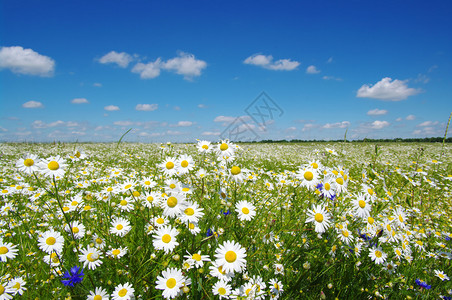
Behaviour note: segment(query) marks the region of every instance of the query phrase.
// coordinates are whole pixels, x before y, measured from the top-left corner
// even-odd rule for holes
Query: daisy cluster
[[[407,145],[305,144],[284,145],[278,144],[236,144],[228,140],[216,142],[202,141],[190,145],[96,144],[2,144],[0,192],[0,300],[20,297],[50,299],[136,299],[165,298],[284,299],[330,297],[362,298],[427,297],[449,297],[452,287],[448,277],[452,272],[451,188],[452,166],[449,148],[426,144],[421,148]]]

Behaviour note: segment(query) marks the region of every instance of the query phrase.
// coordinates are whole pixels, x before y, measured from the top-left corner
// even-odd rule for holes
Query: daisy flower
[[[240,272],[246,268],[246,262],[245,258],[246,256],[246,251],[239,243],[235,243],[235,241],[226,241],[215,250],[216,263],[221,266],[225,272]]]
[[[143,179],[142,177],[141,183],[142,187],[149,188],[151,189],[152,188],[156,186],[158,184],[150,177],[144,177]]]
[[[164,174],[168,176],[172,176],[177,173],[177,161],[175,158],[171,157],[167,157],[163,162],[159,164],[159,166],[162,170]]]
[[[345,227],[341,228],[343,229],[338,229],[338,236],[342,242],[347,243],[345,244],[350,245],[353,241],[353,236],[349,230]]]
[[[183,223],[184,222],[197,223],[201,217],[202,218],[204,215],[203,208],[199,207],[199,206],[196,202],[190,201],[186,201],[186,207],[184,211],[179,217]]]
[[[144,200],[143,204],[145,207],[152,208],[156,206],[159,206],[160,202],[160,194],[157,192],[152,192],[148,193],[145,193],[143,194]]]
[[[187,228],[188,226],[189,231],[194,235],[198,234],[201,230],[200,227],[199,227],[197,222],[195,223],[188,223]]]
[[[297,173],[296,172],[296,177],[301,180],[301,185],[309,189],[310,190],[314,190],[317,185],[318,185],[319,181],[319,177],[318,172],[316,169],[312,168],[302,168],[304,169],[299,169]]]
[[[162,276],[157,276],[156,287],[154,288],[158,289],[163,290],[162,294],[165,299],[172,299],[176,297],[180,293],[181,289],[185,284],[186,279],[183,275],[181,270],[176,268],[169,268],[169,269],[162,271]]]
[[[133,202],[134,202],[133,198],[129,197],[125,197],[127,198],[122,198],[122,200],[120,201],[118,206],[121,211],[125,211],[128,212],[134,209],[134,205]]]
[[[203,140],[204,141],[198,141],[197,148],[200,153],[208,153],[212,151],[214,149],[211,146],[211,142]]]
[[[324,197],[327,197],[331,199],[336,193],[336,185],[335,178],[332,176],[325,176],[322,183],[322,187],[321,187],[320,191]]]
[[[270,279],[269,284],[270,292],[272,293],[272,297],[270,298],[277,298],[284,292],[283,288],[283,284],[279,280],[275,279]]]
[[[100,237],[96,234],[94,234],[92,238],[92,240],[94,244],[94,246],[98,249],[102,249],[106,246],[106,242]]]
[[[126,180],[126,181],[118,186],[118,190],[121,192],[128,192],[130,189],[132,192],[132,187],[133,189],[136,185],[136,182],[133,180]]]
[[[134,291],[135,291],[131,284],[127,282],[128,283],[123,284],[119,284],[119,285],[115,287],[115,289],[111,295],[112,299],[115,300],[129,300],[134,299]]]
[[[369,257],[377,264],[381,264],[384,263],[387,257],[387,254],[383,252],[381,248],[379,247],[374,248],[370,249],[369,253]]]
[[[108,256],[119,259],[124,256],[128,252],[128,248],[126,247],[121,247],[117,248],[113,248],[109,251],[107,253]]]
[[[39,169],[38,165],[40,161],[37,155],[27,153],[20,159],[16,161],[16,169],[17,167],[20,172],[28,173],[26,174],[31,174],[34,172],[39,170]]]
[[[130,223],[127,219],[123,218],[116,218],[116,219],[112,221],[112,227],[110,228],[110,232],[113,234],[115,234],[122,237],[128,233],[131,229]]]
[[[75,239],[79,239],[84,237],[85,233],[85,226],[81,223],[77,221],[75,221],[70,224],[66,224],[65,229],[66,231],[70,233],[72,230],[72,233]]]
[[[234,181],[239,183],[243,181],[245,177],[244,170],[237,166],[232,166],[230,170],[229,169],[229,174]]]
[[[59,156],[55,156],[57,157],[50,157],[46,159],[41,160],[38,164],[40,171],[44,176],[49,177],[60,177],[64,176],[66,166],[68,165],[65,163],[64,159]]]
[[[79,255],[79,262],[84,263],[83,267],[86,268],[88,265],[88,269],[93,270],[95,269],[102,264],[102,260],[101,262],[102,257],[98,249],[90,247],[86,248],[88,249],[83,249],[81,250],[82,254]]]
[[[218,278],[220,280],[227,282],[231,281],[234,276],[234,273],[232,272],[225,272],[223,268],[223,266],[219,265],[214,261],[212,261],[212,265],[210,266],[209,267],[210,272],[209,272],[211,276]]]
[[[45,255],[43,258],[44,262],[48,264],[53,267],[59,266],[61,262],[60,261],[58,254],[55,252],[53,252],[49,255]]]
[[[252,204],[244,200],[240,201],[236,204],[236,206],[235,210],[238,214],[238,218],[242,221],[247,220],[245,221],[250,221],[256,214],[255,206]]]
[[[151,221],[154,225],[156,227],[161,227],[166,225],[170,222],[169,221],[166,217],[162,216],[155,216]]]
[[[14,291],[14,295],[18,294],[21,295],[22,295],[25,290],[27,290],[26,286],[25,288],[26,283],[23,279],[22,277],[15,277],[9,281],[7,287],[8,287]]]
[[[406,225],[405,222],[407,218],[406,213],[405,213],[403,208],[401,207],[397,207],[399,208],[394,209],[394,214],[395,220],[398,225],[403,228],[405,228]]]
[[[12,296],[15,292],[15,290],[5,283],[1,281],[0,282],[0,300],[8,300],[13,298],[13,296]]]
[[[178,174],[181,175],[186,174],[193,170],[194,166],[194,161],[192,157],[188,155],[182,155],[178,158],[177,162],[178,170]]]
[[[177,193],[171,193],[169,197],[164,201],[161,202],[161,206],[164,210],[163,214],[166,216],[171,217],[176,217],[183,213],[185,209],[185,197],[183,194]]]
[[[192,256],[189,252],[186,252],[189,254],[183,257],[188,260],[190,264],[195,266],[197,268],[203,267],[204,263],[205,262],[210,261],[210,260],[209,256],[205,255],[201,255],[201,253],[199,250],[196,254],[195,252]]]
[[[221,157],[225,156],[230,157],[234,155],[235,149],[236,148],[235,145],[227,140],[222,140],[216,147],[216,151],[218,156]]]
[[[179,244],[176,239],[176,236],[180,233],[176,230],[178,229],[173,228],[170,226],[165,226],[158,228],[155,232],[153,236],[154,240],[153,241],[153,246],[158,250],[164,250],[166,254],[170,253],[175,247],[179,245]]]
[[[230,294],[231,294],[231,287],[227,282],[223,280],[219,280],[214,284],[212,288],[212,292],[214,295],[218,295],[220,299],[224,298],[228,299]]]
[[[442,271],[438,270],[434,270],[435,274],[435,276],[436,276],[442,280],[442,281],[449,280],[449,277]]]
[[[108,292],[104,289],[100,287],[96,287],[95,290],[96,291],[90,291],[90,293],[87,298],[87,300],[108,300],[109,298]]]
[[[356,216],[360,218],[366,218],[370,216],[371,205],[369,202],[367,197],[361,193],[358,193],[357,198],[357,199],[352,200],[353,208],[355,211]]]
[[[52,228],[51,230],[44,232],[41,237],[38,238],[38,245],[41,250],[49,254],[53,252],[61,253],[63,249],[64,239],[64,238],[60,233],[55,231]]]
[[[324,233],[326,230],[330,225],[330,215],[326,210],[326,208],[321,205],[313,205],[311,210],[308,209],[308,217],[306,221],[306,223],[313,222],[315,225],[315,231],[318,233]]]
[[[10,243],[4,242],[0,237],[0,260],[1,262],[5,262],[9,259],[14,259],[17,255],[18,250],[16,248],[17,246]]]

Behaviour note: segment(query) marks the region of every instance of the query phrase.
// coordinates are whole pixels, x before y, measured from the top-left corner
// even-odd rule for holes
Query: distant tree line
[[[429,137],[427,138],[405,138],[383,139],[372,139],[366,138],[358,140],[346,140],[345,142],[349,143],[351,142],[356,143],[379,143],[390,142],[413,143],[442,143],[444,139],[443,137]],[[246,143],[314,143],[325,142],[323,143],[332,142],[344,142],[343,138],[340,140],[309,140],[293,139],[291,140],[271,140],[251,141]],[[452,138],[450,137],[445,140],[446,143],[452,143]]]

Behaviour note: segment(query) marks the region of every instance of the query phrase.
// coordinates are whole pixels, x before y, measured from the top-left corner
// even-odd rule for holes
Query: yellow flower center
[[[312,172],[308,171],[307,170],[304,174],[304,178],[308,181],[311,181],[312,180],[314,176]]]
[[[318,164],[316,163],[312,163],[311,166],[315,169],[319,168],[318,167]]]
[[[191,208],[186,208],[188,209],[184,209],[186,210],[184,211],[186,215],[191,216],[194,214],[194,210]]]
[[[170,289],[174,288],[176,285],[176,279],[172,278],[169,278],[166,283],[166,286]]]
[[[362,209],[363,208],[366,206],[366,202],[363,200],[359,200],[359,205]]]
[[[418,241],[415,242],[420,246],[423,246],[423,242],[418,240]]]
[[[20,289],[20,284],[21,283],[17,282],[13,285],[13,288],[17,289],[16,290]]]
[[[121,206],[126,206],[127,205],[127,201],[125,200],[121,200],[120,203]]]
[[[117,230],[122,230],[123,229],[123,225],[122,224],[118,224],[116,227]]]
[[[29,158],[24,160],[24,165],[28,167],[30,167],[34,165],[34,161],[31,159]]]
[[[165,243],[169,243],[171,240],[171,236],[168,234],[166,234],[162,236],[162,241]]]
[[[95,240],[97,244],[102,244],[103,242],[103,240],[99,238],[96,238]]]
[[[206,150],[208,149],[208,145],[203,145],[202,148]]]
[[[153,202],[154,198],[152,196],[148,196],[147,199],[148,202],[151,203]]]
[[[63,211],[66,212],[70,210],[70,208],[66,206],[64,208],[63,206]]]
[[[4,286],[0,284],[0,295],[2,295],[3,294],[5,290]]]
[[[135,191],[131,194],[135,197],[139,197],[140,196],[140,192],[136,191]]]
[[[91,210],[91,206],[90,205],[86,205],[84,208],[85,211],[90,210]]]
[[[118,294],[120,297],[124,297],[127,293],[127,289],[124,288],[122,289],[118,292]]]
[[[324,186],[325,190],[329,191],[331,187],[329,183],[328,182],[326,183],[325,184]]]
[[[171,162],[167,162],[166,164],[166,168],[169,169],[173,169],[174,167],[174,163],[170,161]]]
[[[225,288],[221,287],[218,289],[218,293],[221,295],[225,295],[227,291],[226,290]]]
[[[79,228],[77,227],[73,227],[72,230],[72,232],[76,234],[77,233],[79,233]]]
[[[159,224],[163,224],[164,223],[164,219],[163,218],[159,218],[155,221]]]
[[[382,252],[378,250],[375,251],[375,256],[379,258],[383,257],[382,256]]]
[[[316,213],[315,216],[315,221],[319,222],[319,223],[323,221],[323,219],[324,219],[322,214],[318,213]]]
[[[367,190],[370,195],[373,195],[374,193],[374,191],[373,190],[369,188],[368,190]]]
[[[231,169],[231,174],[233,175],[237,175],[241,173],[241,169],[237,166],[233,166]]]
[[[197,261],[201,261],[201,256],[199,254],[195,253],[192,257],[193,259]]]
[[[54,245],[56,243],[56,239],[53,237],[48,237],[46,240],[46,244],[49,245]]]
[[[184,168],[186,168],[189,164],[187,160],[183,160],[181,163],[181,166]]]
[[[113,255],[116,256],[120,254],[120,250],[118,249],[114,249],[112,252]]]
[[[189,223],[189,229],[193,230],[195,227],[196,226],[192,223]]]
[[[6,247],[2,246],[1,248],[0,246],[0,255],[1,255],[5,254],[9,252],[9,249]]]
[[[93,299],[94,300],[102,300],[102,296],[98,295],[95,295]]]
[[[57,170],[59,169],[59,165],[58,162],[54,161],[52,161],[48,163],[48,169],[52,170],[53,171]]]
[[[80,158],[81,154],[78,150],[75,155],[77,158]]]
[[[129,184],[125,186],[124,189],[128,189],[132,187],[132,186],[133,185]]]
[[[167,205],[172,208],[176,206],[178,202],[177,198],[173,196],[172,196],[168,198],[167,201]]]
[[[236,261],[237,257],[237,254],[233,251],[227,251],[225,255],[225,259],[228,263],[232,263]]]
[[[348,237],[349,236],[349,232],[346,230],[342,230],[342,234],[344,237]]]
[[[176,188],[176,185],[173,183],[168,186],[172,189]]]
[[[227,150],[229,147],[226,143],[222,143],[220,146],[220,150],[223,151]]]
[[[374,222],[374,219],[372,217],[368,217],[368,222],[371,226]]]
[[[242,211],[243,214],[249,214],[249,209],[245,207],[243,207],[241,211]]]
[[[342,178],[337,178],[336,181],[338,184],[343,185],[344,182]]]
[[[87,255],[87,259],[91,262],[93,262],[97,260],[98,259],[98,255],[94,253],[90,253]]]
[[[338,171],[334,170],[333,169],[332,173],[337,176],[339,173]]]
[[[398,218],[401,223],[405,222],[404,221],[402,215],[399,215]]]
[[[252,289],[250,288],[245,291],[245,292],[247,296],[248,296]]]

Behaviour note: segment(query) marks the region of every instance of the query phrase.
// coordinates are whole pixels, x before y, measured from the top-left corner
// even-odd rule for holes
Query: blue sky
[[[193,142],[197,139],[216,141],[222,138],[259,139],[342,139],[347,129],[347,139],[443,136],[448,117],[452,109],[452,20],[452,3],[448,1],[308,1],[44,1],[1,1],[0,20],[0,141],[116,141],[130,128],[125,141],[154,142]],[[263,91],[269,98],[258,98]],[[233,135],[239,129],[241,136]]]

